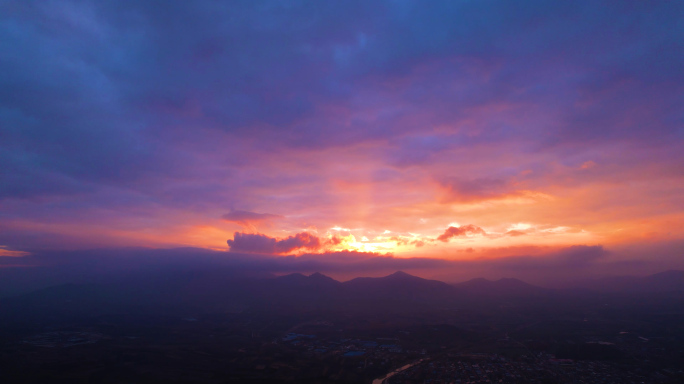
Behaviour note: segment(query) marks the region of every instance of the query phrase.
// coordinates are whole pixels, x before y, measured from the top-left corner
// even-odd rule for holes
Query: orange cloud
[[[447,242],[450,238],[477,234],[486,235],[486,232],[482,228],[475,226],[471,224],[471,225],[456,227],[451,226],[445,230],[445,232],[437,238],[439,240],[443,242]]]

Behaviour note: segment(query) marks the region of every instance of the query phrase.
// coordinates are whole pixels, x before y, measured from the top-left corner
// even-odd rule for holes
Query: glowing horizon
[[[352,251],[394,256],[465,260],[549,254],[574,246],[604,247],[614,263],[644,262],[653,268],[683,268],[684,232],[684,87],[680,4],[575,2],[571,5],[452,2],[437,1],[309,6],[294,2],[288,6],[174,4],[160,17],[153,8],[133,3],[126,12],[109,3],[52,3],[37,7],[14,3],[1,13],[7,59],[0,64],[0,122],[0,256],[16,257],[42,251],[127,247],[194,247],[250,254],[303,255]]]

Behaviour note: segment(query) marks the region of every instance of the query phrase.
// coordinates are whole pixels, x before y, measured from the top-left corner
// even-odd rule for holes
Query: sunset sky
[[[542,260],[577,250],[597,250],[607,272],[655,272],[684,266],[684,3],[679,1],[222,1],[116,1],[21,1],[0,3],[0,256],[19,256],[43,252],[133,247],[163,248],[194,247],[244,254],[289,255],[324,259],[354,251],[398,258],[423,258],[462,261],[530,257]]]

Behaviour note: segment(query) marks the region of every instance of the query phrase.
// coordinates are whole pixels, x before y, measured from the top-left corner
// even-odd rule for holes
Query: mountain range
[[[469,308],[473,306],[495,308],[501,305],[533,306],[541,307],[554,305],[577,295],[586,301],[598,300],[606,295],[679,295],[684,294],[684,271],[669,271],[645,277],[629,277],[609,278],[585,282],[581,290],[552,290],[531,285],[516,279],[509,278],[493,281],[481,278],[455,284],[421,278],[400,271],[384,277],[363,277],[341,282],[319,273],[308,275],[297,273],[280,276],[244,277],[224,274],[219,271],[196,272],[150,274],[140,274],[100,283],[59,285],[0,300],[6,315],[48,313],[52,316],[70,316],[130,312],[162,313],[171,312],[191,312],[272,311],[282,313],[300,313],[314,311],[341,311],[351,313],[418,313],[450,309]]]

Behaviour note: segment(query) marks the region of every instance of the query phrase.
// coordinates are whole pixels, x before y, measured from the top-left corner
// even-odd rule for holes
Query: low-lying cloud
[[[235,232],[234,239],[227,241],[231,252],[260,253],[258,254],[285,254],[304,249],[311,251],[315,251],[321,248],[322,243],[319,238],[306,232],[298,233],[283,239],[279,239],[260,234],[254,234]]]
[[[659,251],[644,257],[631,257],[626,261],[624,251],[610,251],[599,245],[579,245],[561,248],[521,248],[499,249],[492,253],[474,250],[468,253],[468,259],[448,259],[424,257],[404,258],[386,254],[350,251],[322,252],[321,240],[305,232],[283,239],[275,239],[263,235],[238,233],[232,242],[243,250],[226,252],[194,248],[162,249],[120,248],[70,252],[64,251],[46,251],[23,257],[0,257],[0,295],[59,284],[85,282],[97,283],[104,279],[130,273],[156,273],[166,270],[176,270],[186,274],[196,270],[210,270],[230,276],[320,272],[341,280],[362,276],[382,276],[401,270],[422,277],[454,282],[480,277],[495,279],[506,277],[518,278],[530,283],[549,286],[563,286],[575,281],[593,277],[612,275],[641,275],[659,272],[669,269],[684,269],[684,263],[679,256],[682,243],[663,244]],[[285,256],[255,252],[292,250],[297,248],[302,254]],[[308,248],[319,253],[307,253]]]

